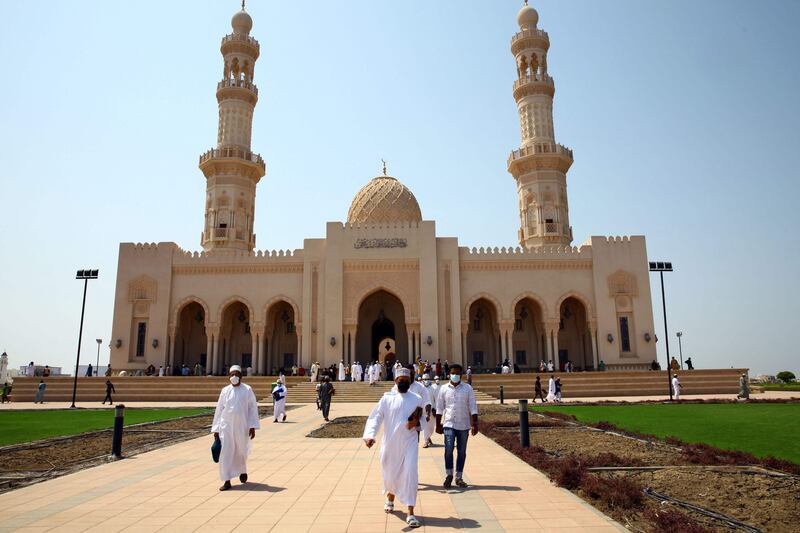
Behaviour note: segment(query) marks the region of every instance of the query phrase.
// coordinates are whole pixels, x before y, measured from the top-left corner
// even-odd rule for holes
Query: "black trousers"
[[[328,400],[322,400],[320,401],[322,412],[324,418],[328,418],[331,404],[331,399],[326,399]]]
[[[111,404],[113,404],[112,395],[112,393],[111,392],[107,392],[105,397],[102,403],[105,404],[106,400],[107,401]]]

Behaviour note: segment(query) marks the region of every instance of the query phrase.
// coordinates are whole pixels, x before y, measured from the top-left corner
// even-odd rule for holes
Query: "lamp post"
[[[660,276],[663,314],[664,321],[667,364],[668,387],[670,402],[673,399],[671,382],[670,354],[669,349],[667,320],[663,273],[673,271],[673,267],[671,262],[649,262],[649,270],[652,272],[659,272]]]
[[[79,368],[80,354],[82,338],[82,331],[84,319],[86,294],[88,286],[88,280],[98,278],[99,269],[84,269],[82,270],[78,270],[76,274],[76,279],[83,280],[85,281],[84,288],[79,333],[78,346],[76,360],[71,408],[76,408],[75,404],[77,388],[77,381]]]
[[[99,377],[99,352],[102,341],[102,339],[98,338],[97,340],[96,338],[97,346],[97,356],[95,368],[95,375]]]
[[[683,370],[682,348],[682,346],[681,339],[683,334],[680,330],[679,332],[675,333],[679,341],[679,346],[680,366],[681,370]]]

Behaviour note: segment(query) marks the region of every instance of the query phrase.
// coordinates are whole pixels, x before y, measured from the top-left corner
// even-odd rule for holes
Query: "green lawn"
[[[53,410],[31,411],[0,411],[0,446],[61,436],[71,435],[100,429],[113,428],[115,409],[96,410]],[[124,419],[125,425],[164,420],[185,416],[213,412],[209,409],[198,408],[194,409],[126,409]]]
[[[768,383],[764,384],[760,384],[756,385],[756,386],[765,390],[776,391],[800,391],[800,383],[791,383],[787,384],[779,383],[773,384]]]
[[[743,403],[739,404],[649,404],[606,406],[535,406],[536,411],[556,411],[572,415],[582,422],[593,422],[606,421],[622,428],[663,437],[672,436],[687,442],[703,442],[720,448],[749,452],[760,457],[771,455],[800,464],[800,403],[772,404]]]

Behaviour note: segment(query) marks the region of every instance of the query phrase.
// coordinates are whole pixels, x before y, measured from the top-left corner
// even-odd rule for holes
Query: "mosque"
[[[512,87],[519,114],[521,146],[511,152],[506,165],[517,186],[519,215],[518,248],[476,248],[461,247],[457,238],[437,236],[435,220],[426,220],[412,191],[385,171],[362,187],[352,200],[345,222],[327,222],[324,238],[305,238],[302,248],[290,251],[257,251],[254,229],[256,187],[266,172],[265,160],[251,149],[251,125],[259,94],[253,75],[260,48],[251,32],[253,21],[244,8],[232,17],[232,32],[221,39],[224,73],[216,88],[219,116],[216,146],[199,156],[199,167],[207,181],[200,252],[183,250],[174,243],[120,244],[110,361],[115,370],[139,370],[151,365],[202,365],[210,373],[219,373],[235,362],[264,375],[295,364],[307,368],[315,361],[328,365],[341,361],[440,359],[471,364],[476,371],[492,370],[506,358],[525,370],[546,359],[562,365],[569,360],[576,369],[596,369],[602,360],[607,369],[631,370],[645,368],[657,357],[645,237],[592,237],[575,247],[569,217],[566,175],[573,162],[573,151],[555,141],[552,111],[555,82],[548,72],[549,35],[538,27],[538,13],[526,3],[517,16],[519,31],[510,38],[517,73]]]

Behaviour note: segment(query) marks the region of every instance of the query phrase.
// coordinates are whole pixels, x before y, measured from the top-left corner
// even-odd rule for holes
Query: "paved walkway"
[[[211,437],[193,440],[0,495],[0,531],[95,531],[99,532],[198,531],[355,532],[407,531],[402,511],[389,516],[383,513],[378,445],[368,450],[360,439],[311,439],[304,436],[323,422],[315,406],[303,406],[289,412],[289,422],[279,425],[263,419],[264,428],[257,435],[249,464],[249,484],[219,493],[218,467],[210,460]],[[416,512],[426,532],[469,529],[491,532],[511,531],[598,532],[626,531],[619,525],[567,491],[554,487],[546,477],[481,435],[470,439],[465,479],[473,486],[469,489],[445,491],[441,486],[443,475],[443,447],[420,449],[420,490]],[[372,407],[368,404],[334,404],[331,416],[366,415]]]

